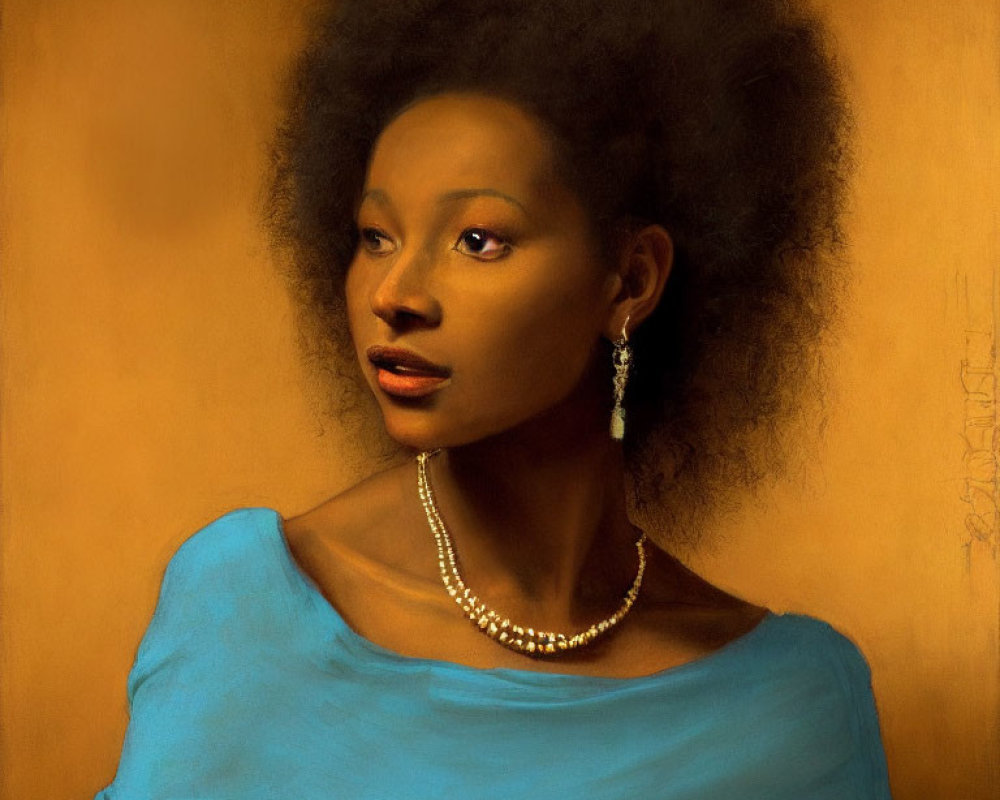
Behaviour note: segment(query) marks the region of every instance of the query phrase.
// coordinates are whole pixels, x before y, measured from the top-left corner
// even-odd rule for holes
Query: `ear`
[[[672,238],[664,228],[657,224],[649,224],[637,230],[633,229],[623,236],[619,254],[616,284],[619,288],[610,308],[605,333],[612,342],[620,338],[627,317],[627,332],[629,336],[655,309],[659,303],[673,264],[674,251]]]

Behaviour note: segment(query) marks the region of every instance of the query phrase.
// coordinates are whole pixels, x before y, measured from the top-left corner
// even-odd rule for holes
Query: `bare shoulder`
[[[292,556],[330,602],[356,631],[389,649],[409,655],[455,660],[475,666],[523,666],[523,658],[481,642],[441,590],[436,553],[417,494],[415,465],[412,461],[376,473],[305,513],[282,522]],[[662,548],[649,547],[647,572],[638,603],[615,640],[622,646],[594,650],[595,660],[557,666],[574,672],[621,677],[647,674],[706,656],[752,630],[768,612],[707,582]],[[442,629],[450,630],[446,638],[439,635]]]
[[[296,516],[285,520],[286,529],[300,535],[307,531],[330,526],[340,529],[353,527],[352,523],[360,520],[373,512],[386,511],[392,505],[393,497],[397,490],[399,465],[371,475],[330,497],[315,507]]]
[[[420,508],[416,494],[416,472],[411,462],[391,466],[364,479],[303,514],[284,520],[283,527],[289,547],[301,567],[322,585],[342,571],[373,573],[382,570],[401,576],[430,560],[423,551],[427,545],[423,538],[413,535],[424,519],[414,514]]]
[[[706,655],[752,631],[770,611],[766,608],[735,596],[712,584],[688,568],[679,559],[656,546],[649,549],[649,580],[643,587],[643,604],[637,622],[648,642],[688,653],[688,659]]]

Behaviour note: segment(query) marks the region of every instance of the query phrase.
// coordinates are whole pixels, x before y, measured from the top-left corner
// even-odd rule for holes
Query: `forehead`
[[[498,189],[497,184],[509,184],[522,190],[543,191],[555,179],[554,152],[551,140],[541,123],[526,111],[506,100],[478,94],[444,94],[418,101],[394,118],[377,139],[369,167],[369,186],[381,186],[411,180],[427,186],[439,185],[443,181],[469,185],[488,185]]]

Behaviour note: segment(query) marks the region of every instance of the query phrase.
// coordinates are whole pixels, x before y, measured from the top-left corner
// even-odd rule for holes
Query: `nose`
[[[427,278],[430,265],[425,258],[401,255],[394,259],[388,270],[376,286],[371,297],[371,311],[394,329],[414,327],[434,327],[440,323],[441,307],[436,298],[427,289]]]

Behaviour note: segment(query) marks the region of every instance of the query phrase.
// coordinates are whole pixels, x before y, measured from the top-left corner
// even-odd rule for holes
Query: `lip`
[[[377,382],[382,389],[389,394],[406,397],[422,397],[435,391],[448,381],[452,371],[446,367],[436,364],[409,350],[376,345],[366,349],[366,354],[370,362],[376,369]]]
[[[379,367],[377,371],[377,380],[380,387],[388,394],[404,397],[422,397],[432,393],[450,380],[446,377],[423,375],[403,376]]]

